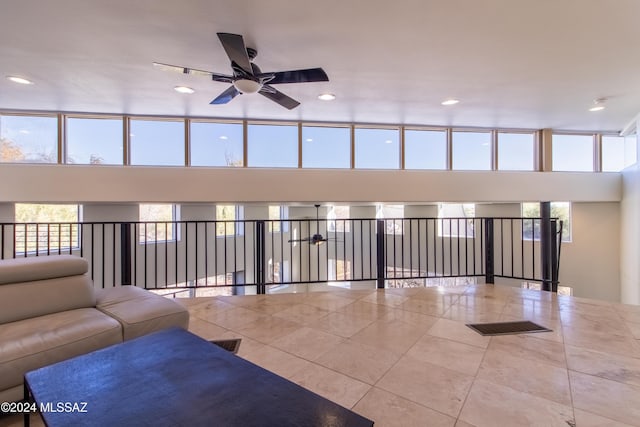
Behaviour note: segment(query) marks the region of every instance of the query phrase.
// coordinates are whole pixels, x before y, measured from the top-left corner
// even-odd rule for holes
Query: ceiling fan
[[[322,236],[319,232],[319,209],[320,205],[315,203],[316,213],[316,233],[310,237],[299,239],[292,239],[288,241],[289,243],[296,242],[308,242],[311,244],[318,246],[325,242],[327,242],[329,239]]]
[[[217,33],[219,39],[231,62],[233,75],[227,75],[180,66],[154,62],[153,65],[161,69],[186,74],[203,75],[211,78],[215,81],[233,84],[209,104],[226,104],[240,94],[258,93],[288,109],[296,108],[300,103],[271,86],[276,84],[312,82],[329,81],[328,76],[322,68],[316,68],[274,72],[262,72],[253,61],[257,54],[257,50],[245,46],[244,40],[241,35],[226,33]]]

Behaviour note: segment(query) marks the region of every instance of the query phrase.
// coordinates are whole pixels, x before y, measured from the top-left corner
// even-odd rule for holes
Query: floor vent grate
[[[545,327],[529,321],[515,321],[511,322],[486,323],[472,324],[467,324],[467,326],[484,336],[502,335],[541,332],[552,332],[552,330]]]
[[[215,340],[209,341],[212,343],[226,350],[235,354],[237,354],[241,341],[241,339],[229,339],[227,340]]]

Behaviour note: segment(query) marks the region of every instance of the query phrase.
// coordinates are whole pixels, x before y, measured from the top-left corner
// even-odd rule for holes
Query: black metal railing
[[[553,239],[551,254],[541,242],[542,218],[424,218],[378,219],[327,219],[219,221],[112,222],[55,223],[38,224],[0,223],[0,258],[8,258],[62,254],[74,254],[88,259],[92,278],[97,287],[133,285],[150,289],[256,286],[258,293],[264,293],[269,285],[304,284],[322,282],[377,281],[377,287],[419,285],[432,278],[482,277],[490,284],[497,277],[543,282],[555,290],[558,283],[560,239]],[[549,219],[550,230],[561,230],[558,219]]]

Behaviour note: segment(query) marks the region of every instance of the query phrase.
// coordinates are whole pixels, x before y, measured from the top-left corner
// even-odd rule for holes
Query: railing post
[[[494,261],[494,235],[493,218],[484,218],[485,225],[484,229],[485,233],[485,246],[484,250],[485,260],[485,283],[490,284],[495,284]]]
[[[550,222],[551,243],[552,247],[550,255],[551,261],[551,291],[557,293],[558,283],[558,246],[557,227],[558,223],[555,219]]]
[[[255,238],[256,248],[255,271],[257,290],[257,294],[266,294],[266,272],[264,267],[265,265],[265,221],[261,220],[262,221],[256,221],[256,229]]]
[[[131,258],[132,254],[131,247],[131,231],[132,223],[120,223],[121,235],[120,249],[121,259],[121,285],[131,285],[131,279],[132,275],[131,268]]]
[[[385,262],[385,220],[379,219],[375,221],[377,225],[376,230],[376,242],[377,278],[377,289],[385,289],[385,271],[386,267]]]
[[[540,234],[541,262],[542,284],[542,291],[552,291],[552,264],[551,257],[552,249],[555,245],[552,244],[551,223],[551,217],[550,202],[540,202],[540,215],[541,219]]]

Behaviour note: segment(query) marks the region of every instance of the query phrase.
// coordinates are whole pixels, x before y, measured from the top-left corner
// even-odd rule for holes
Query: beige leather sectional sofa
[[[188,311],[178,303],[139,288],[127,286],[95,290],[88,274],[88,263],[84,258],[68,255],[57,255],[4,260],[0,260],[0,402],[21,400],[23,396],[23,376],[28,371],[162,329],[175,326],[187,329],[189,318]]]

